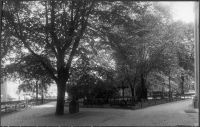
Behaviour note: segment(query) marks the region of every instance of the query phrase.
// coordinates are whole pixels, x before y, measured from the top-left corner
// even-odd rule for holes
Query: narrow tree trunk
[[[141,102],[142,97],[141,96],[141,91],[142,93],[141,89],[142,91],[141,85],[138,85],[136,91],[137,98],[138,102]]]
[[[181,94],[184,94],[184,76],[185,75],[181,74]]]
[[[36,105],[38,105],[38,81],[36,81]]]
[[[169,100],[171,97],[171,88],[170,79],[171,81],[170,76],[170,72],[169,74]]]
[[[146,100],[147,98],[147,89],[145,85],[145,78],[143,74],[141,74],[141,98]]]
[[[135,95],[134,90],[134,86],[130,83],[131,93],[133,98]]]
[[[65,89],[66,87],[65,86],[66,82],[57,82],[57,101],[56,110],[55,114],[58,115],[64,115],[64,105],[65,101],[64,103],[65,95]]]
[[[134,91],[133,85],[132,87],[131,85],[131,90],[132,96],[135,96]]]
[[[43,90],[43,86],[41,89],[42,90],[41,99],[41,104],[45,103],[44,102]]]
[[[134,87],[129,79],[127,79],[128,82],[130,86],[131,90],[132,96],[135,96],[134,91]]]
[[[134,80],[133,85],[129,79],[127,79],[131,89],[132,99],[132,105],[136,105],[135,104],[137,101],[137,99],[135,95],[135,90],[134,85],[136,77],[135,79],[134,77]]]
[[[144,78],[142,73],[141,75],[141,81],[140,79],[141,83],[141,99],[144,99]]]

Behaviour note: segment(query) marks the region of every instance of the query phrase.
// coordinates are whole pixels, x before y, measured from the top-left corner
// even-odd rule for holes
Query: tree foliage
[[[67,91],[72,98],[76,93],[76,98],[79,99],[83,99],[81,98],[92,100],[90,99],[95,99],[99,98],[104,99],[108,99],[118,95],[118,88],[111,82],[103,80],[99,78],[94,75],[90,74],[86,74],[79,77],[81,78],[77,80],[77,84],[72,84],[67,86]]]
[[[5,73],[14,72],[13,76],[19,76],[24,79],[40,80],[46,83],[52,79],[57,85],[58,90],[56,112],[55,114],[60,115],[64,114],[64,103],[65,91],[70,93],[72,85],[80,89],[85,89],[81,93],[79,89],[78,97],[99,97],[102,95],[110,96],[115,94],[117,90],[112,90],[124,80],[129,85],[132,92],[132,96],[138,96],[142,97],[147,90],[147,85],[150,80],[157,76],[156,81],[166,77],[175,76],[180,78],[182,73],[193,76],[193,67],[194,55],[193,50],[194,46],[192,37],[193,37],[192,25],[177,21],[172,21],[172,14],[170,6],[167,6],[160,3],[152,2],[115,1],[114,2],[104,1],[26,1],[20,2],[6,1],[3,9],[6,14],[3,19],[3,23],[2,27],[3,31],[2,37],[3,41],[1,47],[9,46],[2,51],[4,60],[9,59],[14,63],[5,68]],[[11,53],[15,54],[12,59]],[[28,49],[28,53],[23,51]],[[93,91],[93,95],[88,91]],[[175,82],[175,79],[171,79]]]

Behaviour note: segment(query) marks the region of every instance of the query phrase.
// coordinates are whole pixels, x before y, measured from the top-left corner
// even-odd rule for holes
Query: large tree
[[[132,96],[136,96],[136,89],[141,89],[141,93],[145,93],[145,81],[148,74],[152,71],[158,69],[170,64],[167,58],[163,56],[165,55],[163,51],[168,47],[169,39],[164,36],[170,32],[167,28],[169,22],[165,23],[169,18],[169,16],[166,10],[161,10],[160,5],[154,4],[147,2],[142,3],[136,3],[134,7],[132,8],[125,4],[119,4],[112,7],[111,12],[121,16],[121,18],[117,17],[112,17],[113,19],[111,22],[109,19],[109,13],[102,19],[104,24],[101,25],[102,29],[100,31],[106,35],[101,38],[102,43],[109,45],[114,52],[113,55],[116,63],[117,69],[119,72],[118,76],[126,80],[130,87],[132,92]],[[118,11],[115,9],[119,7],[123,7],[127,9],[127,13],[123,13],[126,11]],[[128,12],[132,9],[131,16]]]
[[[71,75],[69,74],[71,65],[73,62],[73,58],[76,54],[77,50],[79,50],[78,46],[82,43],[85,43],[87,46],[87,36],[94,36],[89,39],[96,39],[93,37],[99,37],[99,29],[102,30],[101,24],[114,21],[116,25],[124,21],[132,21],[130,17],[126,15],[121,18],[120,17],[125,14],[127,14],[122,11],[125,10],[130,16],[133,11],[140,13],[140,3],[135,2],[103,2],[71,1],[50,1],[46,2],[6,2],[4,8],[4,9],[7,14],[4,19],[5,25],[10,30],[10,34],[15,41],[19,43],[18,52],[21,47],[26,48],[43,66],[54,81],[56,82],[58,89],[56,112],[55,114],[60,115],[64,114],[64,103],[65,89],[66,83]],[[106,17],[107,21],[98,22]],[[122,6],[124,3],[128,8]],[[113,21],[118,18],[120,20]],[[138,9],[134,9],[135,6]],[[118,8],[120,14],[118,14]],[[131,24],[129,22],[127,25]]]
[[[7,13],[6,17],[4,18],[6,25],[10,31],[10,36],[16,39],[16,41],[20,43],[22,47],[26,48],[34,57],[37,61],[41,63],[48,73],[51,78],[56,82],[58,90],[56,110],[55,115],[64,115],[64,102],[66,82],[68,81],[69,77],[69,70],[75,53],[87,27],[88,20],[91,20],[90,15],[94,8],[94,2],[78,1],[57,1],[35,2],[12,2],[8,1],[10,2],[5,2],[4,9]]]

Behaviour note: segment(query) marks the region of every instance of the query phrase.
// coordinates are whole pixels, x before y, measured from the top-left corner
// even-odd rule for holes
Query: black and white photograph
[[[1,127],[6,126],[60,126],[138,126],[163,126],[186,127],[190,126],[195,127],[199,126],[199,96],[200,72],[199,61],[200,57],[199,28],[199,1],[166,1],[104,0],[6,0],[0,0],[0,43],[1,47],[0,49],[1,67],[0,71],[1,93]]]

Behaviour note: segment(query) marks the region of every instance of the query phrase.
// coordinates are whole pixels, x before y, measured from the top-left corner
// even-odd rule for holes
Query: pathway
[[[130,126],[169,126],[186,125],[190,125],[192,126],[197,125],[198,119],[198,113],[186,113],[185,110],[195,110],[191,107],[192,102],[191,98],[186,100],[169,103],[153,106],[147,108],[136,110],[111,109],[101,108],[80,108],[80,113],[74,114],[68,114],[68,107],[65,107],[66,114],[62,116],[54,116],[55,110],[55,106],[56,102],[53,102],[38,106],[32,107],[30,109],[12,113],[1,116],[1,126],[59,126],[66,126],[64,125],[73,126]]]

